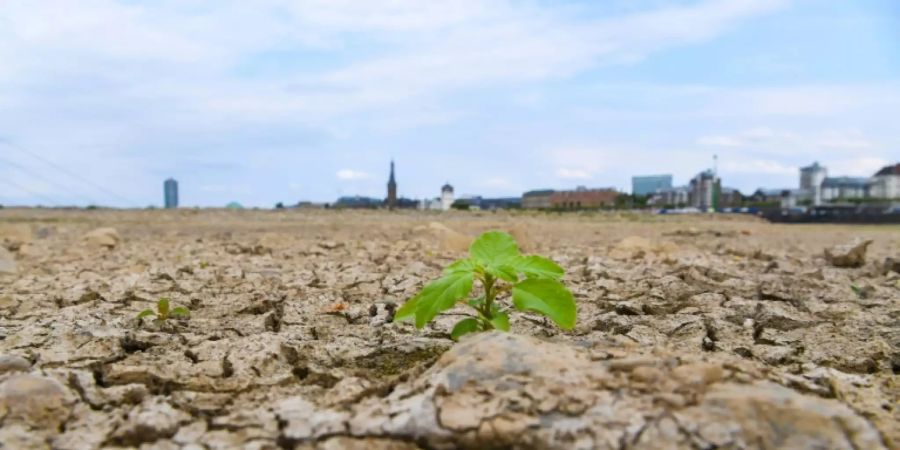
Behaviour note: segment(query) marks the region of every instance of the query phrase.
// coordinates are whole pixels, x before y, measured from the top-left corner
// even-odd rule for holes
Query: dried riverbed
[[[900,256],[900,229],[893,227],[775,225],[740,217],[656,217],[643,215],[462,213],[454,214],[312,211],[64,211],[0,209],[0,448],[86,448],[209,449],[252,448],[382,449],[505,448],[896,448],[900,443],[900,279],[895,262]],[[489,228],[510,231],[526,251],[550,255],[568,270],[565,278],[580,307],[577,329],[563,333],[538,316],[514,314],[511,334],[481,334],[453,346],[447,331],[465,310],[454,310],[422,331],[390,320],[395,308],[464,251],[473,237]],[[162,296],[191,310],[190,320],[139,324],[134,317]],[[838,267],[824,257],[826,247],[871,239],[861,267]]]

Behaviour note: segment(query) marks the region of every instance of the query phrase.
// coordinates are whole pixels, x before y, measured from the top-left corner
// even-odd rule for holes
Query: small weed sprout
[[[452,308],[459,302],[469,306],[475,311],[475,316],[460,320],[451,331],[451,338],[455,340],[468,333],[495,329],[509,331],[509,310],[502,307],[500,301],[506,295],[510,295],[514,309],[542,314],[564,329],[572,329],[576,322],[576,306],[572,294],[559,280],[564,274],[564,270],[552,260],[538,255],[522,255],[513,237],[506,233],[493,231],[483,234],[471,245],[469,258],[459,260],[446,267],[442,277],[427,284],[420,293],[408,300],[396,313],[394,320],[414,320],[415,326],[420,329],[442,312]],[[482,285],[482,295],[470,298],[475,280]]]
[[[164,322],[170,318],[188,318],[190,314],[189,310],[184,307],[177,307],[170,309],[170,300],[167,298],[160,298],[157,303],[157,311],[150,309],[146,309],[142,311],[137,315],[137,318],[140,322],[144,317],[155,316],[155,321],[160,322]]]

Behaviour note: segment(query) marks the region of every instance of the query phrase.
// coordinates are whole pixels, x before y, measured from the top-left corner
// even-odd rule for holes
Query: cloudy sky
[[[885,163],[900,161],[900,1],[730,0],[688,1],[638,0],[441,0],[234,0],[7,0],[0,2],[0,204],[96,204],[140,207],[162,203],[162,181],[171,175],[180,181],[182,205],[220,206],[233,200],[258,207],[301,200],[332,201],[340,195],[384,196],[390,158],[396,159],[401,196],[435,196],[447,180],[461,193],[508,197],[533,188],[614,187],[628,191],[632,174],[672,173],[679,184],[711,165],[715,153],[724,183],[748,192],[760,186],[784,187],[797,185],[797,168],[818,159],[835,175],[870,175]]]

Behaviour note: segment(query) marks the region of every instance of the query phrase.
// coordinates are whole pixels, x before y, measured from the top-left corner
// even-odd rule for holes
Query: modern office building
[[[170,178],[164,181],[164,202],[165,208],[169,209],[178,207],[178,184],[176,180]]]
[[[664,175],[632,176],[632,195],[647,196],[659,190],[667,190],[672,188],[673,184],[673,179],[672,175],[668,174]]]

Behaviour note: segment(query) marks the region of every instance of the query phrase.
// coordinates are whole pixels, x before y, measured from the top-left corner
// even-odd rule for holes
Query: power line
[[[130,205],[135,206],[137,203],[97,184],[92,181],[77,174],[55,163],[44,158],[37,154],[27,150],[24,148],[7,140],[0,140],[0,144],[4,144],[43,162],[46,164],[51,166],[62,172],[91,186],[98,190],[125,202]]]
[[[33,177],[40,179],[63,190],[63,192],[67,192],[71,190],[70,189],[51,179],[43,176],[21,165],[12,161],[0,158],[0,162],[7,164],[29,174]],[[93,200],[85,196],[79,194],[75,194],[79,197],[85,200],[87,200],[88,204],[96,204]]]
[[[51,198],[39,193],[33,191],[23,186],[13,182],[3,177],[0,181],[4,182],[32,196],[43,199],[49,203],[48,207],[49,206],[53,206],[61,204],[60,203]]]

